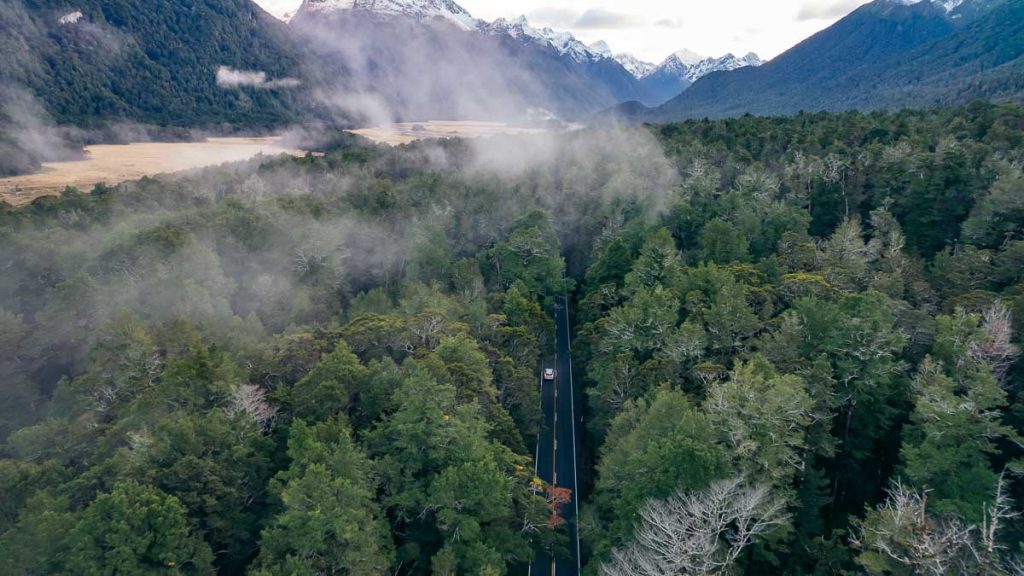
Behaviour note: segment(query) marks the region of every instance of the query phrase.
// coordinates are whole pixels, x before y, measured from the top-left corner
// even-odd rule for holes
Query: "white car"
[[[544,370],[543,379],[546,381],[555,381],[556,371],[552,368],[547,368]]]

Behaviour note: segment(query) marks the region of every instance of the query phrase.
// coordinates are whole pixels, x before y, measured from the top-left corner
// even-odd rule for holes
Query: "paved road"
[[[571,489],[573,496],[572,501],[563,506],[561,515],[566,519],[569,536],[569,549],[570,557],[553,559],[550,554],[541,555],[530,567],[530,576],[579,576],[579,547],[576,522],[578,510],[576,499],[577,485],[577,429],[580,416],[577,411],[571,360],[571,340],[568,311],[565,300],[561,298],[554,311],[557,336],[557,355],[547,367],[554,367],[557,372],[555,383],[541,381],[541,396],[545,425],[538,438],[537,455],[537,474],[543,480],[558,487]]]

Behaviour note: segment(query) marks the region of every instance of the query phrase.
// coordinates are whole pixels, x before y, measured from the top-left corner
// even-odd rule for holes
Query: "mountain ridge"
[[[801,111],[867,109],[905,106],[932,106],[945,103],[961,103],[974,97],[1012,97],[1024,94],[1013,72],[994,70],[1024,56],[1024,3],[993,0],[971,0],[952,6],[927,1],[908,3],[895,0],[877,0],[858,9],[829,28],[814,35],[761,67],[707,75],[681,94],[658,108],[643,110],[634,105],[620,107],[614,112],[626,117],[657,122],[706,117],[717,118],[750,113],[764,115],[792,114]]]

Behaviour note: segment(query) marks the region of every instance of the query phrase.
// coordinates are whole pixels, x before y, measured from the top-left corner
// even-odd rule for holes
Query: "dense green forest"
[[[566,538],[544,485],[533,477],[533,442],[541,425],[537,373],[555,343],[550,308],[564,290],[573,298],[575,364],[585,375],[587,433],[580,526],[588,574],[1017,574],[1024,529],[1022,366],[1018,360],[1024,322],[1024,107],[978,104],[955,110],[828,114],[692,122],[655,127],[379,147],[355,142],[322,157],[271,159],[42,199],[20,210],[0,205],[0,574],[32,574],[523,574],[536,550],[565,548]]]

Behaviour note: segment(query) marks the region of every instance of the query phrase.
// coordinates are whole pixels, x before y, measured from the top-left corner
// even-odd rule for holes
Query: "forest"
[[[607,576],[766,574],[1024,574],[1024,361],[1024,106],[976,103],[942,110],[756,117],[489,139],[424,142],[391,148],[354,140],[323,156],[267,158],[187,174],[66,192],[19,208],[0,206],[0,574],[520,575],[540,550],[566,553],[566,528],[552,507],[553,491],[533,476],[534,441],[541,425],[538,374],[554,347],[554,298],[570,294],[574,359],[587,405],[579,527],[586,575]]]

